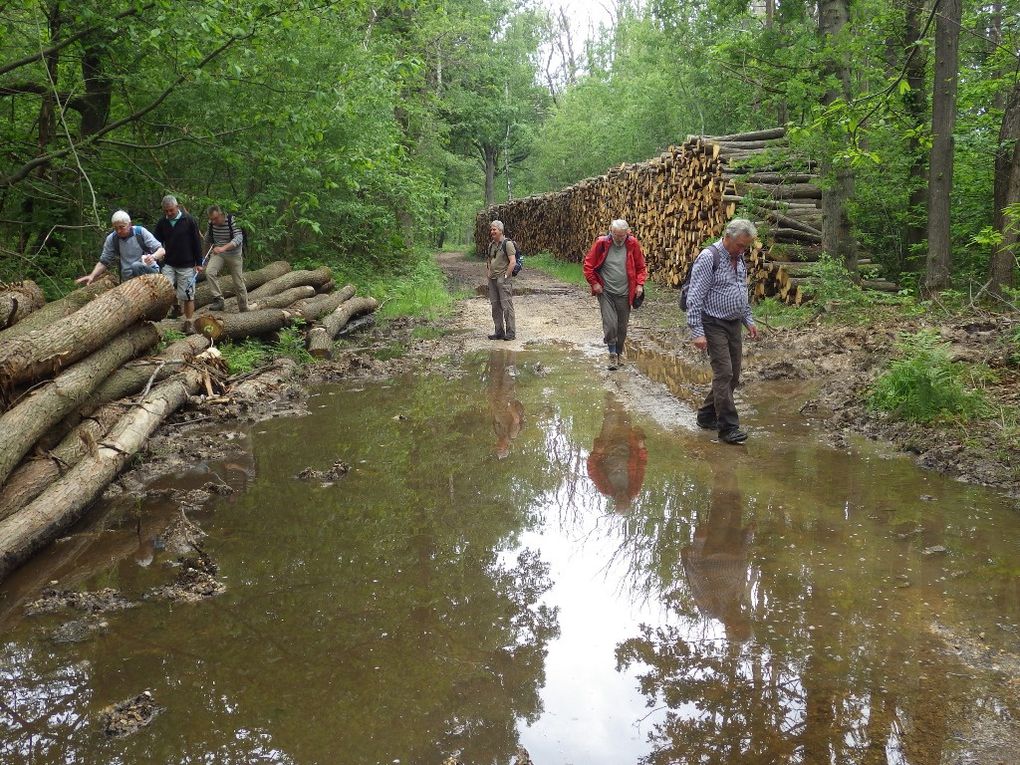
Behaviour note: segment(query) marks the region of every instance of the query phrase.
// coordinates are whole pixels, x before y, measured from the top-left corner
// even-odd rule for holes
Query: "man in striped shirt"
[[[212,205],[207,210],[209,225],[205,238],[205,245],[213,249],[206,268],[206,273],[214,298],[211,308],[217,310],[224,310],[224,298],[217,278],[225,266],[232,277],[235,293],[238,299],[239,312],[248,312],[247,292],[243,277],[243,264],[242,260],[244,239],[242,229],[235,223],[234,216],[226,214],[219,205]]]
[[[720,440],[729,444],[738,444],[747,440],[747,433],[740,429],[733,393],[739,382],[742,357],[742,338],[741,325],[746,326],[751,339],[756,339],[758,335],[748,299],[747,270],[742,256],[758,234],[754,224],[747,219],[733,219],[726,227],[722,238],[701,252],[693,265],[688,295],[687,320],[694,346],[699,350],[708,352],[713,372],[712,388],[697,414],[697,422],[702,428],[718,430]]]

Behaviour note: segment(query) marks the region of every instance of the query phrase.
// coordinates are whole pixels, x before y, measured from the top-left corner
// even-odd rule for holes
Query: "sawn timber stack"
[[[816,261],[820,253],[821,233],[820,193],[814,162],[791,151],[784,127],[750,133],[720,136],[693,136],[646,162],[617,166],[602,176],[581,181],[566,189],[493,206],[477,214],[475,235],[478,254],[485,254],[489,239],[489,221],[502,220],[507,234],[527,252],[547,251],[561,259],[579,263],[596,237],[606,232],[612,219],[625,218],[642,244],[651,279],[678,288],[703,246],[719,237],[727,221],[739,213],[759,224],[760,237],[749,254],[749,271],[755,298],[776,297],[790,305],[803,302],[810,279],[791,280],[783,263]]]

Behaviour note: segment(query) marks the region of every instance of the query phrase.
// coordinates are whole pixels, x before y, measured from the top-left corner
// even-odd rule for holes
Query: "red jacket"
[[[647,274],[645,260],[638,240],[633,235],[629,235],[625,241],[627,253],[626,267],[628,282],[629,304],[633,305],[637,285],[645,285]],[[583,260],[583,271],[585,278],[592,287],[592,295],[596,294],[594,287],[597,284],[604,286],[601,276],[597,272],[605,260],[609,247],[612,243],[612,236],[604,235],[597,238]]]

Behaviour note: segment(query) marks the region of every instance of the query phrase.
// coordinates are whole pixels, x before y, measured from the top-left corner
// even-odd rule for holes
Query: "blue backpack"
[[[517,276],[523,267],[525,255],[516,241],[504,238],[502,245],[503,252],[506,254],[506,248],[507,242],[513,242],[515,246],[515,256],[516,258],[514,267],[512,271],[512,276]]]

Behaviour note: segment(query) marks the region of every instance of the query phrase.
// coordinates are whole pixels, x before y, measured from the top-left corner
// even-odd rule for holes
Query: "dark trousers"
[[[488,292],[491,308],[495,334],[501,336],[516,337],[515,314],[512,297],[512,278],[508,279],[501,275],[488,280]]]
[[[733,392],[739,383],[742,355],[742,324],[739,319],[729,320],[716,319],[706,314],[702,314],[703,323],[713,375],[712,387],[698,413],[701,419],[710,419],[714,417],[718,423],[719,431],[723,432],[738,427],[739,421],[733,397]]]
[[[615,346],[618,353],[623,354],[629,321],[630,312],[629,297],[625,295],[611,295],[604,291],[598,294],[598,298],[603,326],[605,344],[611,348]]]

